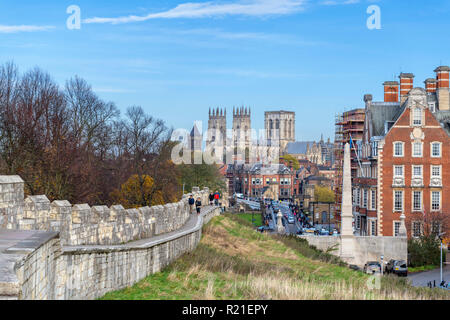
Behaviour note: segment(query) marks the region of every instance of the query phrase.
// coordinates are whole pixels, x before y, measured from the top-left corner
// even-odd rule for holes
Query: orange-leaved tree
[[[164,204],[164,200],[161,191],[155,190],[155,186],[154,179],[148,175],[133,175],[121,186],[120,190],[114,190],[111,194],[111,198],[113,199],[114,203],[123,205],[126,208],[135,208],[149,206],[160,205]]]

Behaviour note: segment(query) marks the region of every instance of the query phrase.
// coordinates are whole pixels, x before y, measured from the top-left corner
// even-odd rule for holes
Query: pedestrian
[[[209,199],[210,205],[213,205],[214,195],[211,193],[210,192]]]
[[[200,215],[202,205],[201,200],[199,197],[195,203],[197,214]]]
[[[192,214],[195,202],[194,197],[193,199],[193,195],[191,195],[189,199],[189,203],[188,201],[190,209],[190,214]]]
[[[219,203],[220,195],[218,191],[216,191],[214,195],[214,199],[216,207],[217,206],[219,206]]]

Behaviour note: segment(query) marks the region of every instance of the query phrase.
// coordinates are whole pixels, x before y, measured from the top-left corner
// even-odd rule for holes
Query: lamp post
[[[440,283],[442,286],[443,282],[443,259],[442,254],[443,256],[443,237],[445,233],[446,232],[439,234],[440,244]]]
[[[329,202],[328,206],[329,204],[329,212],[328,210],[329,216],[328,218],[329,222],[328,220],[329,228],[329,234],[331,234],[331,205]]]

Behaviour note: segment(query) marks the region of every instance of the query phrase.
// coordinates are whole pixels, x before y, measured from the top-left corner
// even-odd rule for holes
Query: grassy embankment
[[[387,275],[381,282],[381,290],[368,290],[367,283],[369,277],[361,272],[351,270],[336,257],[319,251],[309,245],[303,240],[292,237],[280,237],[255,232],[250,223],[237,215],[226,214],[215,218],[204,228],[203,238],[197,249],[191,253],[185,255],[163,271],[148,277],[133,287],[107,294],[103,299],[138,299],[142,300],[159,299],[163,300],[180,299],[313,299],[449,299],[450,295],[442,290],[423,288],[414,288],[408,285],[405,279]]]

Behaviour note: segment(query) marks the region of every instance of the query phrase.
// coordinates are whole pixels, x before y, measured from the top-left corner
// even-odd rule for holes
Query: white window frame
[[[423,212],[423,192],[419,190],[413,190],[412,193],[412,211],[415,212]],[[419,200],[418,198],[419,204],[419,206],[416,206],[416,194],[419,194]]]
[[[423,157],[423,142],[413,142],[412,145],[412,157],[416,158],[420,158]],[[419,146],[420,144],[420,154],[416,154],[415,151],[416,153],[416,146]]]
[[[404,190],[394,190],[393,193],[393,211],[396,212],[403,212],[404,210]],[[399,192],[401,193],[401,209],[397,209],[396,206],[397,203],[396,198],[396,193]]]
[[[431,165],[430,170],[430,174],[431,178],[441,178],[442,180],[442,165]],[[435,175],[434,173],[434,169],[436,169],[437,167],[439,171],[439,175]]]
[[[393,221],[393,235],[394,237],[398,237],[399,235],[401,224],[401,222],[399,221]]]
[[[429,109],[432,113],[436,112],[436,103],[429,103]]]
[[[396,157],[404,157],[404,149],[405,143],[401,141],[397,141],[393,142],[393,156]],[[396,150],[397,145],[401,145],[401,155],[397,155],[397,148]]]
[[[376,190],[372,189],[371,192],[371,208],[369,209],[373,210],[376,210],[377,194]]]
[[[405,173],[404,166],[402,165],[395,165],[394,168],[394,178],[403,178],[405,177]],[[401,168],[402,174],[400,175],[397,174],[397,169],[398,169]]]
[[[418,107],[417,107],[413,108],[412,126],[422,126],[423,124],[423,112],[422,108]],[[420,115],[420,120],[419,118]]]
[[[423,179],[423,166],[421,165],[412,165],[412,177],[415,178],[419,178]],[[420,168],[420,175],[416,175],[415,170],[416,168]]]
[[[367,189],[363,189],[362,196],[362,207],[364,208],[368,208],[368,191]]]
[[[376,236],[377,232],[377,221],[375,220],[370,220],[371,236]]]
[[[442,142],[434,141],[435,142],[431,142],[430,147],[430,156],[433,158],[441,158],[442,156]],[[435,145],[439,145],[439,155],[434,155],[433,150],[434,152],[434,147]]]
[[[419,238],[423,233],[423,225],[421,221],[412,221],[411,224],[411,236],[414,238]],[[417,234],[416,226],[420,227]]]
[[[437,190],[434,190],[430,191],[430,201],[431,211],[433,212],[437,212],[441,211],[442,207],[442,192]],[[439,194],[439,207],[438,209],[434,208],[434,200],[433,196],[435,193]]]

